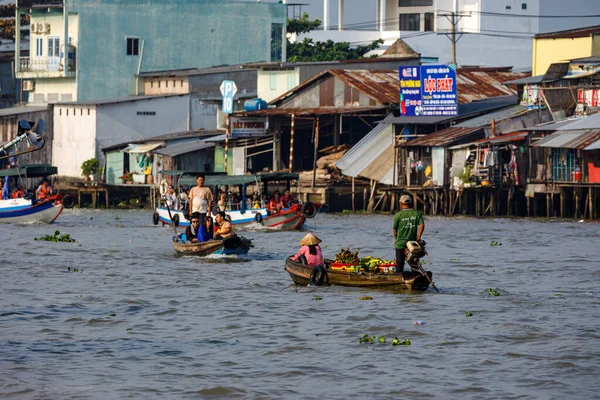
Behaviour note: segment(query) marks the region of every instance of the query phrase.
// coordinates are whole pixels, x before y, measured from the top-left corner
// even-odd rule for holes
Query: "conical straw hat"
[[[305,235],[305,237],[298,243],[303,246],[314,245],[321,243],[321,240],[317,237],[311,233],[309,233]]]

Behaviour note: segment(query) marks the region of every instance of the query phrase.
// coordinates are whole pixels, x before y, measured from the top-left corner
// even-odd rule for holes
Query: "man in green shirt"
[[[395,246],[397,266],[397,273],[403,272],[405,260],[404,251],[408,241],[420,241],[424,230],[424,222],[422,214],[413,208],[411,196],[406,195],[402,195],[400,201],[401,210],[394,215],[393,231],[395,242]]]

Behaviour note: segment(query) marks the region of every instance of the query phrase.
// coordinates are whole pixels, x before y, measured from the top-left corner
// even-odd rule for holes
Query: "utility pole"
[[[457,43],[456,36],[456,27],[457,23],[456,18],[456,13],[453,11],[451,14],[451,19],[452,29],[451,33],[452,57],[452,63],[456,65],[457,64],[456,59],[456,41]]]

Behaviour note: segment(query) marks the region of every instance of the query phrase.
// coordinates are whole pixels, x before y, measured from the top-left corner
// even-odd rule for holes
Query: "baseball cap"
[[[402,195],[400,199],[400,203],[405,204],[412,204],[412,198],[408,195]]]

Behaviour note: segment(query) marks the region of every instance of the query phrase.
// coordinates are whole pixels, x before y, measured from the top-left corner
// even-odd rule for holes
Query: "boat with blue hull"
[[[221,186],[231,187],[236,186],[240,187],[241,200],[239,204],[231,204],[231,209],[226,211],[233,225],[243,226],[257,223],[264,226],[268,229],[285,230],[297,230],[302,229],[307,218],[313,218],[317,212],[317,206],[310,202],[293,204],[277,213],[269,213],[266,207],[254,208],[247,208],[247,186],[256,185],[258,192],[266,191],[268,183],[285,181],[289,184],[291,180],[298,179],[298,174],[292,173],[282,173],[277,172],[263,174],[234,176],[222,175],[205,175],[205,186],[214,188],[215,194]],[[183,210],[169,210],[164,206],[158,206],[153,215],[153,224],[170,225],[172,221],[176,226],[188,227],[190,223],[187,217],[187,209],[185,205]],[[178,179],[178,185],[195,186],[196,173],[182,172]]]
[[[247,254],[250,248],[254,247],[250,239],[234,235],[225,239],[219,240],[211,240],[204,242],[192,243],[186,242],[181,233],[178,235],[173,237],[173,245],[174,249],[179,255],[200,256],[207,256],[212,254],[223,255],[243,255]]]
[[[54,222],[65,208],[72,208],[74,205],[74,199],[69,195],[63,196],[56,194],[43,201],[37,201],[30,198],[15,198],[0,200],[0,223],[50,223]],[[44,164],[42,165],[25,165],[7,169],[0,170],[0,177],[7,179],[13,178],[17,179],[46,177],[57,173],[57,168],[49,165]]]

